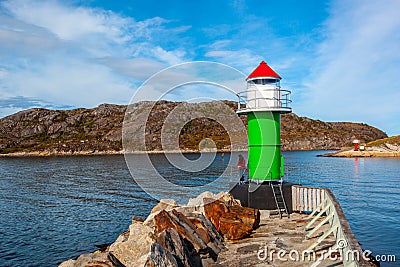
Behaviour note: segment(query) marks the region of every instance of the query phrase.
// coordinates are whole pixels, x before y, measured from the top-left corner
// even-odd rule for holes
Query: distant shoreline
[[[119,155],[130,154],[134,155],[147,154],[164,154],[162,153],[175,154],[179,153],[188,154],[198,153],[202,152],[197,150],[169,151],[161,151],[157,150],[151,151],[142,151],[126,152],[122,150],[118,151],[111,150],[109,151],[89,151],[67,152],[55,152],[45,151],[23,152],[13,152],[5,154],[0,154],[0,158],[3,157],[39,157],[62,156],[88,156],[111,155]],[[227,153],[233,151],[229,150],[217,150],[216,153]],[[204,153],[211,153],[214,151],[201,151]],[[248,150],[236,150],[232,152],[246,151]]]
[[[201,151],[195,150],[184,150],[180,151],[176,150],[172,151],[162,151],[158,150],[148,151],[139,151],[129,152],[125,153],[123,150],[119,151],[110,150],[108,151],[88,151],[66,152],[43,151],[23,152],[13,152],[5,154],[0,154],[0,158],[15,157],[21,158],[26,157],[50,157],[55,156],[53,157],[62,156],[91,156],[114,155],[119,155],[130,154],[134,155],[147,154],[164,154],[162,153],[175,154],[180,153],[185,154],[189,154],[200,153]],[[247,149],[237,150],[232,151],[227,149],[224,149],[215,151],[217,153],[243,152],[247,152]],[[310,150],[309,148],[304,150],[281,150],[284,151],[312,151],[319,150],[321,149]],[[214,151],[202,151],[203,153],[211,153]],[[326,149],[329,150],[336,150],[334,149]]]
[[[400,151],[363,151],[345,150],[341,150],[339,151],[338,151],[321,155],[323,157],[344,157],[348,158],[365,157],[400,157]]]

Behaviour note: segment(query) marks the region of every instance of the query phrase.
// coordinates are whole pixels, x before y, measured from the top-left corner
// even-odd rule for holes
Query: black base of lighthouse
[[[251,183],[240,184],[236,184],[229,192],[237,199],[241,201],[242,206],[254,208],[262,210],[276,210],[277,206],[274,197],[271,186],[269,182],[265,182],[262,184],[256,184],[249,182]],[[289,213],[292,213],[292,191],[291,189],[293,184],[285,181],[282,185],[282,190],[284,199]]]

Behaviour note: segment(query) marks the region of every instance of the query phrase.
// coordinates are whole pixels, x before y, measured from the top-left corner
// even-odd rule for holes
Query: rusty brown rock
[[[216,229],[228,239],[231,240],[235,240],[243,238],[250,235],[251,232],[259,226],[260,218],[260,214],[259,210],[250,208],[243,207],[236,205],[229,206],[225,203],[223,201],[217,200],[212,201],[208,199],[203,201],[206,203],[204,207],[204,211],[207,218],[215,225]]]
[[[177,212],[168,212],[163,210],[154,217],[154,221],[156,230],[156,234],[158,234],[165,230],[170,229],[175,229],[181,236],[189,241],[193,246],[197,253],[207,251],[208,248],[205,241],[196,233],[194,225],[190,223],[190,221],[184,215]]]
[[[193,224],[197,227],[197,231],[202,230],[200,231],[204,230],[209,238],[209,243],[208,241],[207,245],[216,255],[222,251],[224,251],[226,248],[223,242],[223,236],[218,232],[213,224],[202,214],[188,214],[188,217]]]
[[[219,219],[222,215],[223,214],[228,212],[229,211],[227,205],[223,202],[219,200],[209,199],[204,198],[204,202],[205,203],[204,208],[204,212],[206,217],[213,223],[217,230],[218,232],[219,230]]]
[[[220,227],[220,231],[224,236],[226,238],[229,240],[237,240],[249,236],[253,229],[252,227],[248,225],[243,223],[241,219],[238,218],[233,214],[228,213],[223,216],[220,217],[219,222]]]
[[[231,213],[235,214],[237,218],[241,219],[241,221],[245,224],[249,226],[253,229],[255,229],[259,227],[260,219],[260,213],[258,209],[248,208],[249,207],[235,206],[230,206],[229,209],[229,213]]]

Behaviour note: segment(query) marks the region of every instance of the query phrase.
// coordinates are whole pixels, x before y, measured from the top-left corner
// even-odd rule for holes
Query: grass
[[[387,144],[385,143],[394,144],[400,144],[400,135],[396,136],[394,136],[377,140],[367,143],[366,145],[370,147],[377,147]]]

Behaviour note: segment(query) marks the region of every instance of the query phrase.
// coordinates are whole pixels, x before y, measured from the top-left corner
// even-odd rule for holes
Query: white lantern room
[[[275,111],[283,113],[291,112],[290,102],[291,104],[290,95],[290,91],[281,89],[280,83],[281,77],[263,61],[259,65],[247,78],[247,90],[238,94],[239,100],[237,113],[245,113],[257,111]]]

